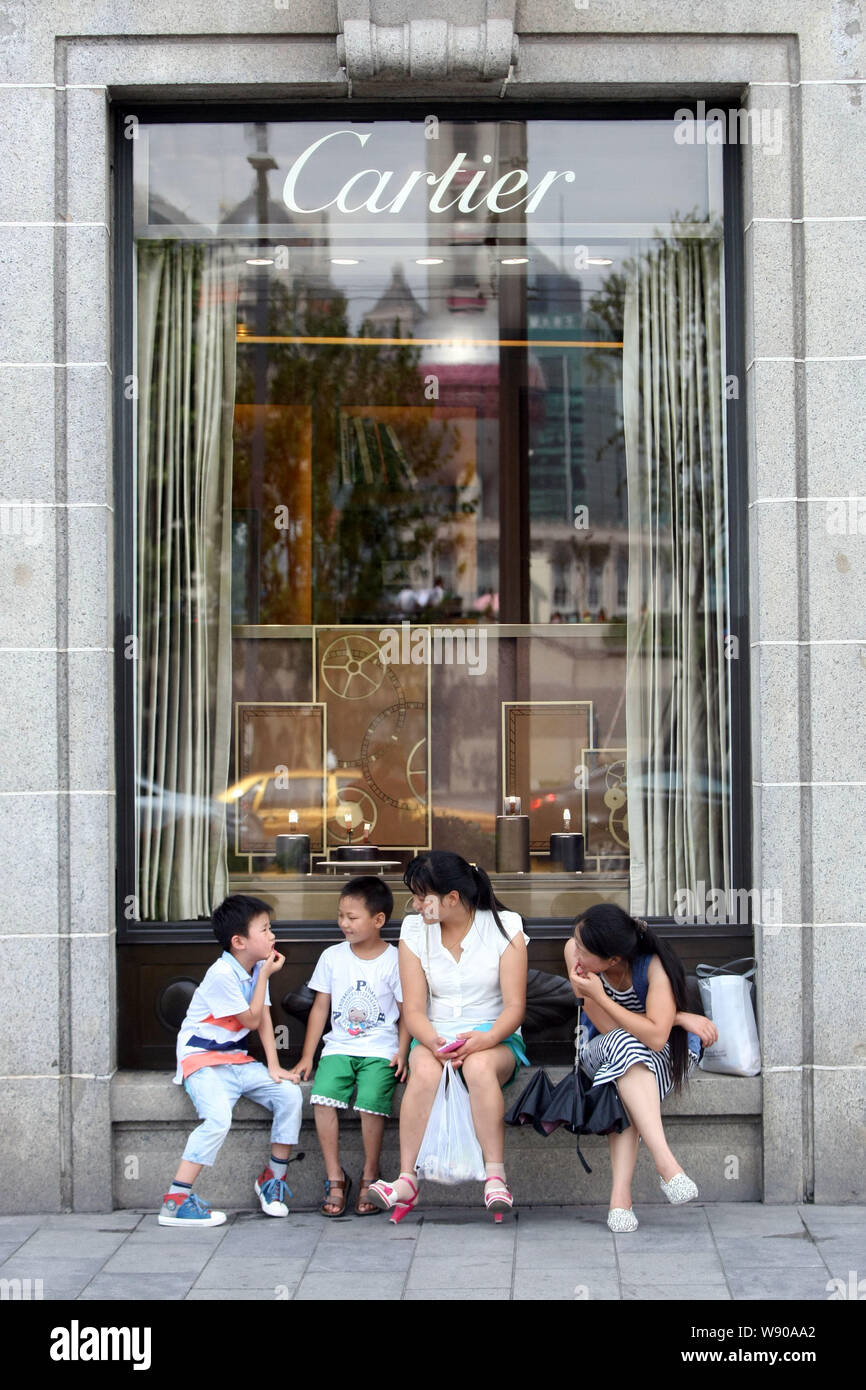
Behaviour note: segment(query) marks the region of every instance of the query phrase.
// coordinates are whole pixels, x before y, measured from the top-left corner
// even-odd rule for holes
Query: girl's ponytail
[[[456,891],[464,904],[470,911],[478,908],[490,911],[501,934],[510,942],[510,938],[498,914],[507,908],[495,895],[491,881],[485,870],[469,863],[454,852],[434,850],[420,854],[410,861],[404,873],[404,882],[413,894],[423,897],[432,892],[442,898],[449,892]]]
[[[472,862],[469,867],[476,885],[477,892],[476,907],[491,911],[499,931],[510,941],[510,940],[499,915],[499,910],[507,910],[504,905],[495,895],[491,881],[486,871]]]

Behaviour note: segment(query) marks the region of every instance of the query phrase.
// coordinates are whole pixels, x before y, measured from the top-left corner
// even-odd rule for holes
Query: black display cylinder
[[[277,866],[284,872],[290,872],[306,874],[310,872],[310,835],[299,833],[277,834],[275,849]]]
[[[584,867],[584,834],[575,832],[558,832],[550,835],[550,858],[552,863],[558,863],[565,872],[583,871]]]
[[[331,852],[331,859],[338,861],[377,861],[380,857],[380,848],[364,842],[356,844],[341,846]]]

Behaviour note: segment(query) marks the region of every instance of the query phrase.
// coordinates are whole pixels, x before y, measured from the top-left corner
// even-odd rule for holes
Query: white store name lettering
[[[302,206],[298,183],[313,158],[329,141],[345,136],[353,137],[364,147],[373,133],[348,130],[335,130],[316,140],[301,153],[288,171],[283,188],[283,200],[290,211],[302,214],[320,213],[331,207],[348,214],[363,212],[397,214],[402,210],[416,186],[423,182],[435,190],[429,197],[428,206],[431,213],[444,213],[453,208],[465,214],[484,206],[492,213],[510,212],[524,206],[527,213],[535,212],[542,199],[558,179],[572,184],[576,176],[574,170],[547,171],[532,189],[528,189],[529,175],[525,169],[511,169],[499,177],[484,192],[483,187],[491,172],[489,168],[477,169],[459,193],[451,185],[463,168],[467,153],[458,153],[441,176],[419,169],[411,172],[398,190],[388,188],[394,176],[394,170],[363,169],[352,175],[329,200],[316,206]],[[395,193],[390,202],[382,202],[387,190]],[[484,165],[492,164],[492,155],[482,156]],[[445,202],[449,192],[458,194]]]

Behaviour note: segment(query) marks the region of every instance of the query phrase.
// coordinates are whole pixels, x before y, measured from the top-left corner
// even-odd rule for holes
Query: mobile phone
[[[437,1055],[442,1055],[449,1054],[458,1050],[463,1046],[464,1039],[457,1039],[452,1042],[447,1043],[442,1047],[437,1050]]]

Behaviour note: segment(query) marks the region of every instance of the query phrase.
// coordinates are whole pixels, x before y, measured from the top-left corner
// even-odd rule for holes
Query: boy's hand
[[[281,970],[285,962],[285,956],[274,950],[273,954],[265,959],[262,966],[262,973],[264,973],[269,977]]]
[[[395,1078],[397,1082],[404,1082],[407,1078],[409,1073],[408,1068],[408,1058],[398,1053],[389,1061],[389,1067],[395,1068]]]
[[[290,1072],[277,1065],[268,1067],[268,1071],[272,1081],[277,1082],[286,1081],[295,1082],[295,1076]]]
[[[313,1063],[311,1058],[302,1057],[294,1068],[287,1075],[288,1079],[298,1084],[302,1081],[308,1079],[311,1075],[313,1071]]]

